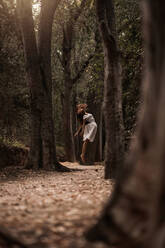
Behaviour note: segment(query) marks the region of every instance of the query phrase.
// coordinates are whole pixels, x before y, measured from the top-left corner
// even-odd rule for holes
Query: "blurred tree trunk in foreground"
[[[144,103],[139,114],[139,125],[136,134],[136,141],[132,146],[132,150],[125,166],[122,176],[118,182],[111,200],[108,203],[98,223],[91,229],[87,235],[90,240],[101,240],[107,243],[117,245],[114,247],[130,248],[137,247],[143,248],[152,247],[157,248],[164,247],[165,243],[165,216],[164,212],[165,198],[165,148],[165,116],[164,112],[165,100],[165,31],[164,27],[165,19],[165,2],[161,0],[154,1],[150,0],[143,0],[144,24],[144,31],[145,53],[146,70],[143,82]]]
[[[55,145],[54,126],[52,111],[52,90],[51,67],[51,44],[52,24],[55,11],[59,1],[43,0],[41,2],[41,8],[39,28],[38,45],[36,41],[32,14],[32,10],[31,1],[27,0],[17,0],[17,5],[20,21],[22,33],[24,48],[26,62],[26,66],[27,74],[31,97],[31,141],[30,152],[28,161],[27,166],[29,168],[39,168],[50,169],[54,168],[58,170],[62,168],[60,164],[57,162]]]
[[[104,61],[105,65],[104,74],[105,72],[104,81],[104,107],[105,123],[106,133],[105,156],[105,178],[116,178],[122,164],[123,160],[124,152],[123,133],[124,129],[122,111],[121,85],[120,67],[119,60],[119,54],[117,45],[116,36],[115,17],[113,0],[101,0],[97,0],[97,13],[100,30],[102,36],[104,53]]]

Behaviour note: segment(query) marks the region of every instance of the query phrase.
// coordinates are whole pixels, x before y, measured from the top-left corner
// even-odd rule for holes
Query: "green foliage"
[[[22,43],[20,37],[20,32],[18,28],[16,12],[15,8],[14,1],[4,0],[0,6],[0,77],[1,81],[0,88],[0,110],[1,114],[0,119],[0,125],[1,131],[0,135],[4,137],[16,137],[20,138],[26,134],[25,129],[28,130],[29,123],[28,122],[29,117],[28,108],[28,102],[29,94],[28,89],[26,84],[24,63]]]
[[[25,149],[27,148],[24,143],[22,143],[14,138],[9,137],[11,138],[3,137],[0,136],[0,143],[1,147],[2,145],[7,147],[10,148],[15,147]]]

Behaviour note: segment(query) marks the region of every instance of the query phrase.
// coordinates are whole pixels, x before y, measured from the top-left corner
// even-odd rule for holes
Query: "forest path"
[[[49,248],[71,248],[82,247],[86,248],[97,247],[105,247],[101,244],[95,245],[84,243],[85,242],[82,237],[83,232],[89,228],[95,221],[108,197],[112,189],[112,182],[104,179],[104,169],[102,165],[88,166],[81,166],[76,163],[70,163],[66,162],[62,164],[70,168],[80,169],[79,170],[67,173],[61,173],[49,171],[32,171],[16,168],[7,168],[0,172],[0,219],[1,227],[5,227],[10,233],[22,241],[30,247]],[[9,247],[4,244],[0,243],[0,247]]]

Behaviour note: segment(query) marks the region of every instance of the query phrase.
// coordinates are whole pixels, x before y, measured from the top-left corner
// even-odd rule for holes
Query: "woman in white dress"
[[[77,107],[77,117],[80,123],[80,127],[79,128],[75,134],[75,136],[79,135],[83,137],[83,139],[82,152],[80,156],[83,163],[87,162],[86,161],[85,156],[87,148],[87,144],[90,142],[93,142],[95,138],[97,130],[97,125],[93,116],[91,113],[87,113],[86,111],[87,107],[87,104],[78,104]]]

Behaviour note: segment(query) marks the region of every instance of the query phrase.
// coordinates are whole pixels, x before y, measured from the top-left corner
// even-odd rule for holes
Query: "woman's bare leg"
[[[89,141],[87,138],[83,143],[82,150],[82,154],[80,156],[83,163],[87,162],[85,160],[85,156],[87,148],[87,146],[89,142]]]

